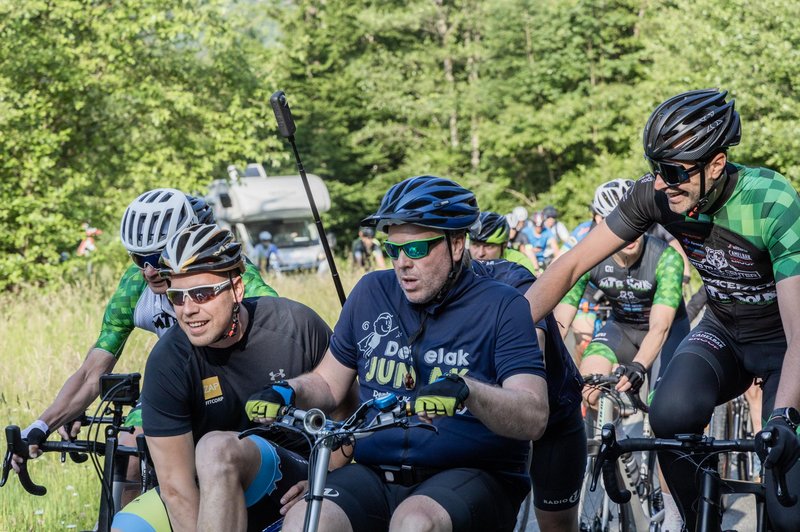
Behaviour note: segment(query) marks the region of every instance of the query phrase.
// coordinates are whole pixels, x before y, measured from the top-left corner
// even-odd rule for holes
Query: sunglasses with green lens
[[[384,241],[384,248],[387,254],[393,261],[399,258],[401,249],[409,259],[420,259],[426,257],[430,252],[436,243],[445,239],[444,234],[436,237],[411,241],[401,244],[388,241]]]

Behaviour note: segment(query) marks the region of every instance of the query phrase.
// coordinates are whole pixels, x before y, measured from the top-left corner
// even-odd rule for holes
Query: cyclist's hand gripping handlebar
[[[35,484],[31,479],[27,469],[27,461],[30,457],[27,443],[22,439],[20,428],[15,425],[6,427],[7,450],[3,461],[2,470],[2,478],[0,478],[0,487],[4,486],[7,480],[12,464],[13,456],[16,455],[23,458],[22,462],[18,464],[19,468],[18,476],[22,485],[26,491],[34,495],[41,496],[47,493],[46,487]]]
[[[779,466],[773,466],[771,469],[772,473],[773,485],[775,491],[776,497],[782,506],[786,507],[793,506],[797,500],[797,496],[789,493],[786,478],[786,470]],[[756,436],[756,448],[760,456],[775,446],[780,436],[777,434],[777,430],[773,427],[771,431],[761,431]]]

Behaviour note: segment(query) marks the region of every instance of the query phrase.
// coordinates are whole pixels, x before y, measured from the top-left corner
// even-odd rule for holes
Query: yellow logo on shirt
[[[207,401],[211,399],[216,398],[222,396],[222,389],[217,376],[213,376],[202,380],[202,382],[204,393],[204,399]]]

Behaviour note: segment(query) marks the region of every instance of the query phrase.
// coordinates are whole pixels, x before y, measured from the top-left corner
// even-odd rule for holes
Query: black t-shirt
[[[312,310],[304,305],[285,298],[261,297],[242,301],[250,316],[244,336],[239,342],[228,348],[193,347],[180,327],[173,327],[157,342],[147,361],[142,397],[143,429],[148,436],[173,436],[192,432],[195,443],[209,431],[242,431],[252,426],[245,413],[245,403],[250,396],[269,383],[291,378],[309,371],[321,361],[327,349],[331,331],[325,322]]]
[[[654,189],[655,177],[650,173],[638,180],[606,220],[609,229],[623,240],[632,241],[657,221],[677,239],[701,277],[708,293],[708,307],[722,323],[735,324],[734,335],[740,341],[775,341],[785,337],[777,303],[776,282],[789,277],[800,275],[800,197],[784,177],[769,169],[747,167],[728,162],[722,193],[716,202],[695,218],[671,212],[665,192]]]

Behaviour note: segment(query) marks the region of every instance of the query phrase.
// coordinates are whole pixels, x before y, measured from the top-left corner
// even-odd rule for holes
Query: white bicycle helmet
[[[627,191],[633,186],[634,182],[629,179],[615,179],[599,186],[596,190],[592,204],[593,212],[605,218],[614,210]]]
[[[120,229],[120,235],[123,244],[129,252],[140,254],[154,253],[163,249],[171,237],[197,222],[197,218],[190,201],[184,193],[176,189],[162,188],[145,192],[135,199],[127,208],[122,218]]]
[[[516,217],[518,224],[520,220],[521,221],[526,221],[529,215],[527,209],[522,206],[517,206],[512,210],[512,214]]]

